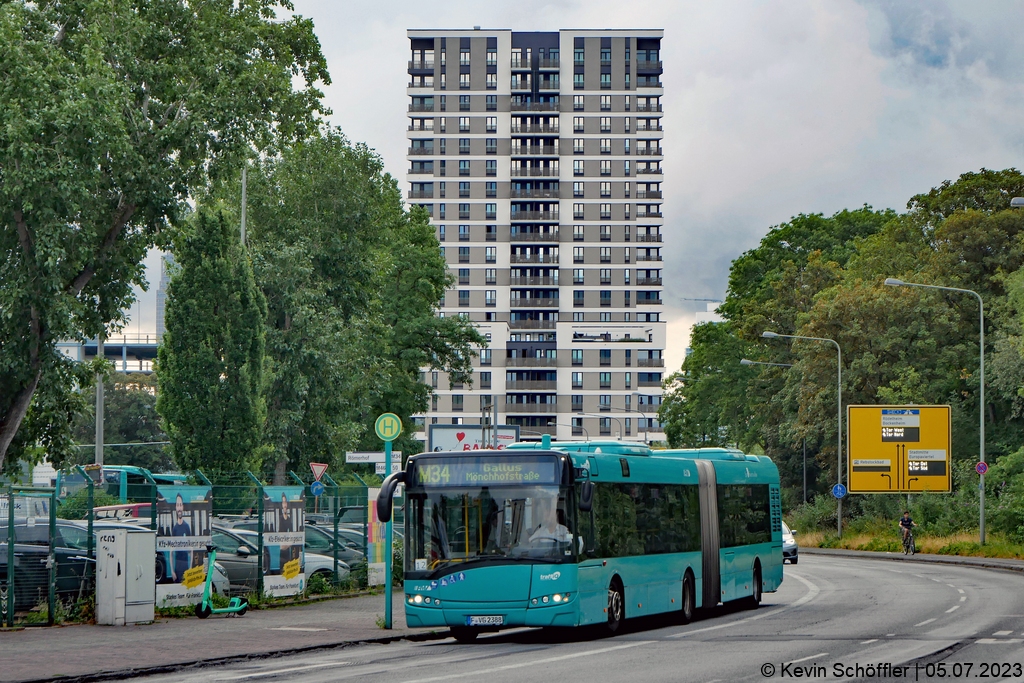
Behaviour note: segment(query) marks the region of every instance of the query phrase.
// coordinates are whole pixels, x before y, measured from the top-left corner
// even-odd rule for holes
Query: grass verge
[[[985,545],[978,544],[978,534],[961,533],[945,536],[916,535],[915,539],[918,552],[953,556],[1024,559],[1024,545],[1010,542],[1001,537],[989,535]],[[835,533],[815,531],[799,534],[796,540],[801,547],[833,548],[881,552],[903,552],[898,535],[884,535],[856,532],[844,534],[842,539],[838,538]]]

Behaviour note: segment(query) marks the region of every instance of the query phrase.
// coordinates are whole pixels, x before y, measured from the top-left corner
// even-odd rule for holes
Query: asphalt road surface
[[[685,625],[674,619],[658,618],[629,623],[625,633],[609,637],[575,631],[514,630],[481,637],[472,645],[458,645],[454,640],[357,646],[201,669],[189,669],[143,679],[147,681],[227,682],[260,681],[378,681],[390,683],[426,683],[448,681],[599,683],[606,681],[760,681],[785,679],[891,681],[1024,681],[1024,578],[1020,574],[968,567],[805,555],[798,566],[787,565],[782,590],[766,596],[756,611],[719,608]]]

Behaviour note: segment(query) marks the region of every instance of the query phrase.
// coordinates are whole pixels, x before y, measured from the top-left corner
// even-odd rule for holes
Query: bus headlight
[[[412,601],[416,604],[421,604],[423,601],[423,596],[421,595],[415,595]]]
[[[558,603],[562,601],[562,596],[559,594],[555,594],[553,597],[553,602]]]

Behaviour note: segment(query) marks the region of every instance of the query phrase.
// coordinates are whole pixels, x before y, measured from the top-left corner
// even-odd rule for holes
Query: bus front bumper
[[[577,626],[578,622],[578,608],[575,595],[571,595],[569,600],[557,604],[551,603],[534,606],[517,603],[464,603],[450,602],[439,607],[410,604],[407,598],[405,606],[406,622],[408,627],[443,627],[480,625],[486,630],[491,629],[514,627]],[[501,617],[499,622],[492,617]]]

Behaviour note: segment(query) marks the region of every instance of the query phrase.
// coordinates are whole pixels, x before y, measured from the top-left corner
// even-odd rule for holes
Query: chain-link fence
[[[25,487],[7,484],[0,493],[0,623],[9,627],[17,625],[52,625],[58,604],[73,603],[89,593],[88,584],[91,577],[90,558],[63,539],[55,516],[56,492],[54,488]],[[77,538],[73,528],[68,535]]]

